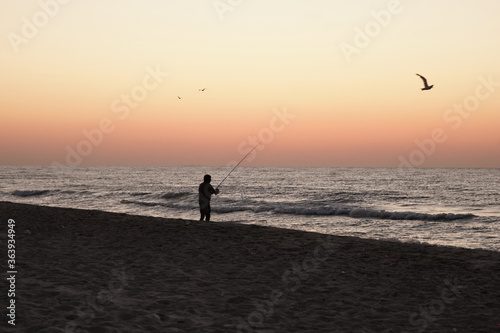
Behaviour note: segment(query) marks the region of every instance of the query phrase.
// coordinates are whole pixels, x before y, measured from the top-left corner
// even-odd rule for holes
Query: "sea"
[[[254,224],[329,234],[402,242],[434,244],[448,246],[500,251],[500,169],[356,168],[290,168],[246,167],[240,166],[230,174],[231,168],[223,167],[0,167],[0,201],[6,201],[48,206],[98,210],[148,216],[199,220],[198,187],[206,173],[212,175],[212,185],[220,189],[219,195],[211,197],[212,223],[227,222]]]

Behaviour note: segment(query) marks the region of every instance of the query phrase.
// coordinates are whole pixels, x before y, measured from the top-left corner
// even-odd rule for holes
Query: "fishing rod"
[[[246,154],[226,176],[219,184],[216,188],[217,190],[218,188],[229,176],[243,161],[246,157],[256,149],[261,143],[259,142]]]

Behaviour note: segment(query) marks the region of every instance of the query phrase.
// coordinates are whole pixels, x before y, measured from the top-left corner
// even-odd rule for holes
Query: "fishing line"
[[[216,188],[217,190],[218,188],[229,176],[243,161],[246,157],[256,149],[261,143],[259,141],[256,146],[255,146],[246,154],[226,176],[219,184]]]

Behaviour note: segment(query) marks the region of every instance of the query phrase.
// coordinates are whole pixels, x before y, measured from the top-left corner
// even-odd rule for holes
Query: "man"
[[[199,197],[200,215],[201,213],[200,221],[203,221],[205,217],[207,222],[210,221],[210,211],[211,213],[210,203],[211,195],[213,194],[217,195],[219,193],[219,189],[214,189],[212,185],[210,184],[211,180],[211,176],[207,174],[204,177],[204,182],[199,185]]]

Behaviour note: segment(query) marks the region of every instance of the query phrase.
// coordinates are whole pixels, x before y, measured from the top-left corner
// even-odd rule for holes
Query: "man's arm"
[[[210,185],[209,190],[211,194],[213,194],[217,195],[219,193],[219,189],[217,188],[218,189],[214,189],[212,185]]]

